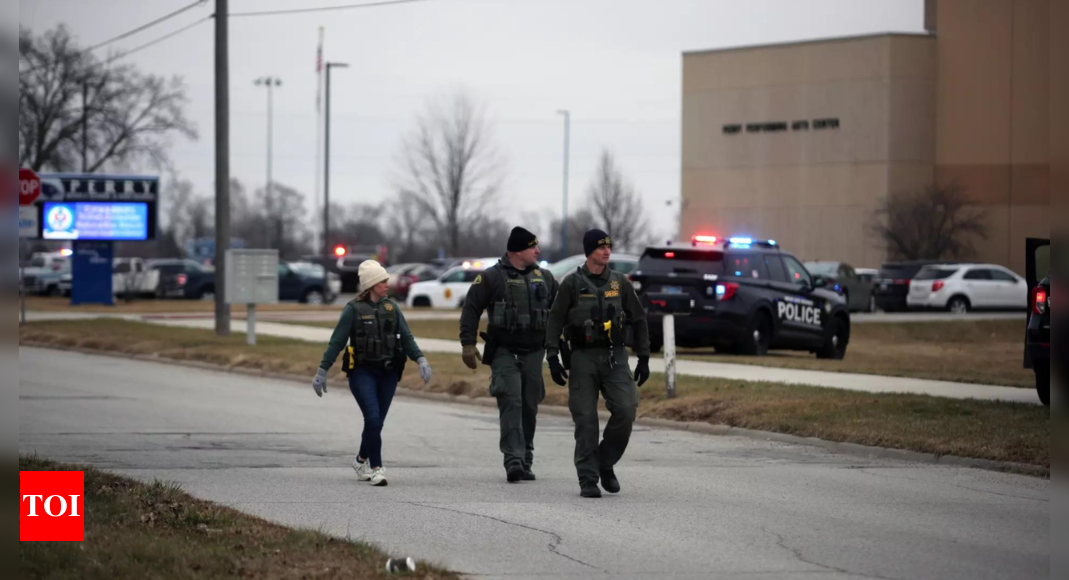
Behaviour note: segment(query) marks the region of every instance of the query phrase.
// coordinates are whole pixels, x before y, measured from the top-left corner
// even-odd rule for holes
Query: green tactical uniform
[[[414,362],[424,356],[418,347],[404,317],[396,303],[387,298],[383,298],[375,304],[368,300],[353,300],[346,305],[331,338],[320,367],[328,371],[344,349],[343,368],[347,375],[356,366],[386,367],[395,368],[400,372],[403,368],[406,356]]]
[[[569,379],[569,406],[575,425],[576,446],[574,459],[580,483],[598,483],[601,468],[612,468],[621,459],[629,441],[638,406],[638,390],[629,370],[625,336],[631,332],[634,355],[641,357],[649,357],[649,337],[645,312],[630,281],[624,275],[606,268],[600,275],[593,275],[585,265],[562,280],[558,294],[552,307],[545,342],[549,357],[558,355],[558,340],[563,332],[572,349]],[[599,424],[598,409],[599,393],[603,394],[611,417],[605,428],[603,439],[599,446]]]
[[[533,464],[534,440],[538,407],[545,396],[543,365],[545,354],[543,347],[550,308],[558,287],[551,273],[534,266],[521,271],[514,268],[506,256],[475,280],[466,297],[460,325],[461,345],[475,345],[482,313],[488,311],[489,320],[483,362],[491,367],[490,394],[497,399],[500,419],[500,449],[504,457],[505,468],[521,464],[528,472]]]

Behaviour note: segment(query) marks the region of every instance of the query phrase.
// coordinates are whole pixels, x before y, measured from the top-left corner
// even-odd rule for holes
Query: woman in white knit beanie
[[[335,329],[313,382],[313,388],[319,397],[327,392],[326,376],[339,354],[344,351],[343,370],[348,375],[349,387],[364,416],[364,426],[360,449],[353,463],[359,479],[375,486],[386,486],[387,482],[381,454],[383,426],[407,359],[418,362],[421,378],[427,383],[431,379],[432,369],[417,344],[397,303],[387,297],[389,276],[385,269],[375,260],[367,260],[359,266],[360,287],[357,297],[346,305]]]

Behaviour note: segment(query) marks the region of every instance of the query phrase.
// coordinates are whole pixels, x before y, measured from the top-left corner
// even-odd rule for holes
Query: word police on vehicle
[[[821,309],[815,306],[811,301],[798,299],[790,297],[787,297],[777,302],[777,312],[780,319],[806,324],[819,327],[822,326],[821,317]]]
[[[690,245],[671,245],[647,248],[632,276],[633,284],[648,309],[652,350],[659,350],[663,344],[661,317],[668,313],[675,314],[676,343],[682,347],[715,347],[719,350],[761,357],[770,349],[807,351],[827,359],[843,359],[850,337],[850,318],[844,298],[821,277],[812,275],[796,257],[782,250],[776,240],[758,240],[748,237],[721,238],[705,234],[694,236]]]

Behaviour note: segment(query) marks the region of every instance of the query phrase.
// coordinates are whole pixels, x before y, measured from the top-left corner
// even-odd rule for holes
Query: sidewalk
[[[814,386],[877,393],[902,393],[923,394],[948,398],[993,400],[1032,404],[1040,404],[1037,395],[1030,389],[871,375],[777,368],[738,364],[677,360],[678,375],[739,380],[773,382]],[[332,333],[331,329],[264,322],[257,322],[256,334],[296,339],[327,344]],[[459,341],[416,338],[422,351],[432,353],[462,354]],[[213,329],[215,323],[210,320],[145,320],[152,323],[190,328]],[[663,359],[653,358],[650,362],[651,372],[664,372]],[[233,320],[232,333],[245,333],[245,321]],[[637,362],[632,357],[631,366]]]

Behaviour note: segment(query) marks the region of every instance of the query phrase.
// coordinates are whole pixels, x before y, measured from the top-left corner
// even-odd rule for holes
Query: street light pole
[[[268,118],[267,123],[267,165],[266,200],[270,211],[273,203],[272,193],[273,184],[273,88],[282,84],[281,80],[276,77],[267,76],[258,78],[253,82],[257,86],[265,86],[267,90]],[[283,238],[283,225],[284,207],[278,207],[276,214],[276,243],[281,254]]]
[[[324,126],[325,132],[324,155],[324,196],[323,219],[323,256],[326,261],[331,254],[329,236],[330,231],[329,212],[330,190],[330,137],[331,93],[331,68],[346,68],[350,65],[345,63],[327,62],[325,66],[326,70],[325,93],[325,115]]]
[[[570,111],[566,110],[559,110],[558,114],[562,114],[564,118],[563,189],[562,216],[561,236],[562,234],[562,254],[561,259],[568,257],[568,199],[569,177],[570,121]]]

